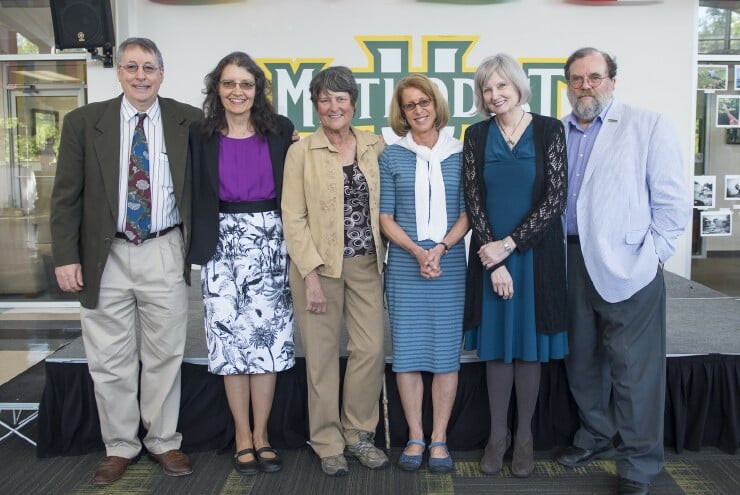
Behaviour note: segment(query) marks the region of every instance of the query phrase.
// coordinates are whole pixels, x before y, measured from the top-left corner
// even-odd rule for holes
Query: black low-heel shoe
[[[277,451],[271,447],[264,447],[256,450],[256,457],[258,461],[260,467],[263,472],[270,473],[278,472],[281,468],[281,460],[277,453]],[[265,457],[261,454],[268,452],[274,454],[274,457]]]
[[[247,448],[236,453],[233,457],[233,464],[235,469],[242,475],[251,476],[258,474],[260,471],[260,464],[258,461],[258,457],[253,448]],[[245,462],[241,462],[237,459],[241,456],[251,454],[255,457],[250,461]]]

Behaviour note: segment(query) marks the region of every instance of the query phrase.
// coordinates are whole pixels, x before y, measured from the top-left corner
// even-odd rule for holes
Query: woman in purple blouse
[[[288,283],[288,258],[283,234],[280,207],[284,158],[292,141],[293,125],[287,118],[277,115],[268,100],[269,84],[259,66],[245,53],[235,52],[223,58],[205,78],[204,119],[190,127],[190,156],[193,167],[193,220],[188,262],[201,265],[201,280],[210,373],[223,375],[227,399],[234,419],[236,452],[233,459],[235,469],[245,475],[279,471],[281,459],[268,442],[267,425],[275,389],[276,373],[294,366],[293,325],[293,309]],[[250,425],[250,402],[255,423]]]

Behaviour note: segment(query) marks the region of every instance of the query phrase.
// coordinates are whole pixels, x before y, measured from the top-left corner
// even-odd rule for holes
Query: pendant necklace
[[[516,144],[513,139],[513,135],[515,134],[524,118],[526,112],[522,110],[522,115],[520,119],[516,125],[511,133],[507,135],[507,134],[500,122],[498,118],[494,118],[508,145],[512,147]]]

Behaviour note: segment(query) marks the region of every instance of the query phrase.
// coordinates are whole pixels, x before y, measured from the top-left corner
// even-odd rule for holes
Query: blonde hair
[[[476,108],[481,115],[486,118],[490,117],[491,111],[487,108],[483,94],[483,89],[494,73],[497,73],[503,78],[509,81],[516,88],[519,95],[519,105],[524,105],[531,99],[531,91],[529,81],[524,71],[514,58],[507,54],[500,53],[484,59],[479,66],[474,77],[475,101]]]
[[[436,115],[434,123],[435,129],[439,130],[446,126],[449,120],[450,113],[447,103],[437,86],[426,76],[422,74],[409,74],[400,80],[396,85],[389,109],[389,123],[394,132],[399,136],[405,136],[409,130],[410,126],[407,121],[402,107],[403,103],[402,99],[403,91],[408,88],[413,88],[417,89],[426,95],[431,99],[434,106]]]

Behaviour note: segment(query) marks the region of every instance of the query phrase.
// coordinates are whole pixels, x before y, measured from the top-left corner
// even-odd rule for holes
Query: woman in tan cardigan
[[[384,336],[381,276],[385,251],[379,228],[379,180],[378,157],[385,147],[382,137],[351,127],[359,91],[352,73],[347,67],[331,67],[317,74],[310,83],[311,98],[321,123],[316,132],[290,148],[286,157],[282,205],[284,231],[291,260],[289,279],[306,358],[311,446],[321,459],[322,469],[329,476],[344,476],[348,471],[344,450],[370,469],[379,469],[389,464],[386,455],[374,446],[374,433],[378,420],[378,399],[381,391],[384,366]],[[346,323],[349,340],[341,412],[339,406],[339,344],[343,319]]]

